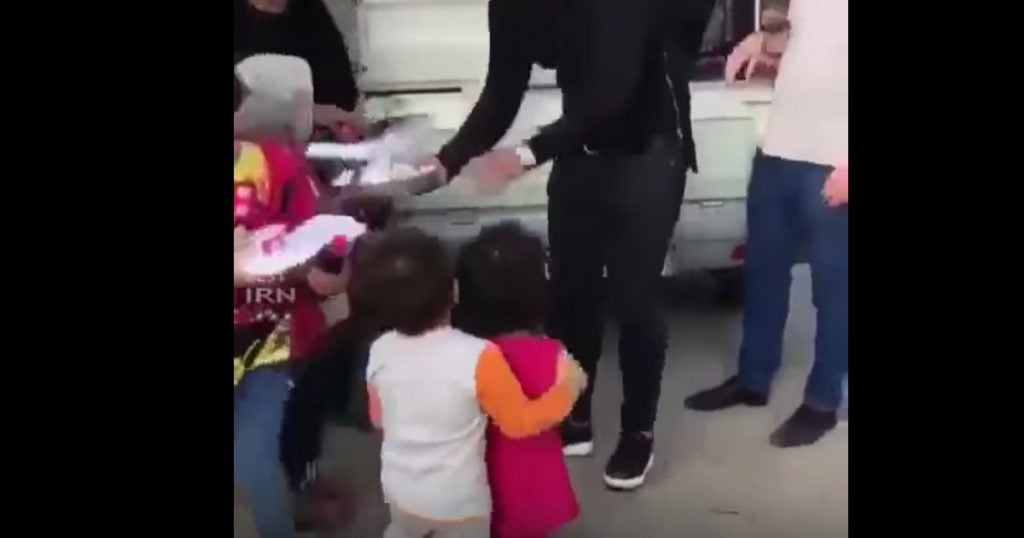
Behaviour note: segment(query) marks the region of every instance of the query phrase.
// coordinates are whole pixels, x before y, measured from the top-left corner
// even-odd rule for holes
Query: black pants
[[[548,213],[552,306],[548,331],[563,342],[587,373],[591,381],[573,411],[572,418],[579,422],[590,421],[592,395],[602,346],[606,296],[610,303],[612,317],[619,325],[619,359],[623,382],[623,403],[621,409],[621,427],[624,433],[653,430],[667,342],[666,328],[659,301],[658,284],[671,236],[679,216],[685,188],[686,172],[678,146],[658,139],[643,156],[579,155],[556,160],[548,185]]]
[[[340,423],[362,429],[370,429],[365,383],[365,371],[370,345],[377,334],[374,328],[349,318],[330,328],[322,338],[321,344],[310,357],[297,361],[303,366],[293,375],[294,385],[285,404],[280,440],[281,460],[291,489],[297,490],[304,476],[306,465],[319,459],[325,421],[333,418],[340,419]]]

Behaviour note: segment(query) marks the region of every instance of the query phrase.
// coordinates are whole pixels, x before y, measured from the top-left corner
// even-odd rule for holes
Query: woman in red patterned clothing
[[[259,95],[247,99],[241,83],[236,77],[236,107],[249,105],[262,112],[285,104],[298,114],[293,125],[262,125],[236,110],[236,138],[241,125],[253,135],[249,141],[242,136],[234,144],[235,306],[235,342],[236,382],[234,412],[234,479],[250,508],[261,536],[288,537],[295,534],[287,491],[279,482],[280,453],[278,440],[294,368],[294,359],[304,357],[325,326],[320,306],[320,296],[335,293],[344,287],[344,277],[330,275],[314,267],[299,268],[268,280],[254,278],[240,270],[240,257],[250,242],[260,240],[253,231],[275,224],[287,230],[316,214],[316,191],[297,141],[311,105],[311,95],[301,91],[301,83],[292,91],[285,84],[276,89],[277,95]],[[273,58],[262,77],[273,78],[275,65],[287,66],[289,75],[294,75],[297,59]]]

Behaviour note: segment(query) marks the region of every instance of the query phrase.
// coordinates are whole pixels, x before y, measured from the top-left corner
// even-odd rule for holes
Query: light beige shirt
[[[828,165],[847,162],[848,151],[848,0],[792,0],[789,10],[791,29],[789,41],[780,65],[762,150],[765,154],[792,160]]]
[[[381,479],[385,499],[409,513],[434,520],[454,520],[488,516],[492,507],[484,457],[486,428],[488,420],[477,399],[475,372],[487,342],[451,328],[444,328],[413,337],[391,332],[383,335],[371,345],[366,378],[377,390],[381,406],[381,423],[384,434],[381,450]]]

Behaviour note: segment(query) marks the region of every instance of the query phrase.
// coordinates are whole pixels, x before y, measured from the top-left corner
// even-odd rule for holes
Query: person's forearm
[[[307,3],[304,34],[305,40],[305,56],[310,65],[314,81],[314,98],[317,104],[336,106],[347,111],[354,111],[358,101],[358,92],[352,67],[344,39],[333,18],[322,0],[312,0]]]
[[[368,410],[370,422],[376,430],[382,430],[382,416],[381,405],[378,392],[372,383],[367,383]]]
[[[517,6],[515,2],[491,1],[488,7],[488,21],[490,37],[488,68],[483,90],[471,112],[457,133],[438,153],[437,158],[445,169],[449,180],[455,177],[466,163],[488,150],[505,134],[517,115],[528,84],[532,65],[531,60],[522,54],[521,40],[525,37],[519,33],[527,31],[518,26]]]
[[[439,151],[437,158],[445,169],[449,180],[455,177],[467,162],[492,148],[508,129],[518,112],[523,95],[508,91],[507,85],[504,89],[495,89],[496,85],[488,84],[468,118],[453,138]]]
[[[477,397],[481,407],[503,434],[510,438],[517,439],[536,435],[558,424],[570,412],[577,394],[569,384],[557,384],[540,397],[531,401],[525,396],[517,379],[498,348],[490,344],[483,353],[478,364],[476,372]]]

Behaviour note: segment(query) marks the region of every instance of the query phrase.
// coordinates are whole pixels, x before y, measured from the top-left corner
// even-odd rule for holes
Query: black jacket
[[[528,142],[539,163],[558,156],[584,152],[635,154],[645,151],[652,138],[663,134],[680,140],[686,163],[694,168],[695,156],[689,117],[689,81],[714,0],[491,0],[489,4],[490,56],[483,94],[460,130],[438,155],[452,177],[472,158],[490,149],[505,133],[518,112],[534,62],[546,68],[557,68],[557,82],[562,91],[563,116],[543,129]]]
[[[279,14],[264,13],[251,6],[248,0],[234,0],[234,59],[236,63],[247,57],[257,54],[281,54],[301,57],[309,63],[313,75],[314,101],[318,104],[336,105],[346,110],[353,110],[358,96],[353,72],[344,39],[322,0],[290,0],[285,11]]]

